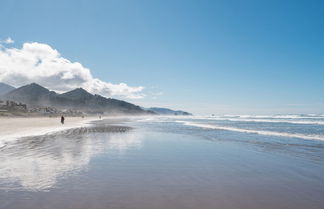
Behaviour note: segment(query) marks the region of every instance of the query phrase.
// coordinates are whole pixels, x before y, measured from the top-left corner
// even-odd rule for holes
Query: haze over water
[[[136,208],[140,209],[165,208],[198,208],[202,209],[217,208],[242,208],[246,209],[261,208],[273,208],[316,209],[324,207],[323,195],[324,191],[324,144],[324,115],[319,115],[271,116],[175,117],[146,117],[133,119],[114,128],[110,128],[111,119],[98,122],[90,127],[68,130],[49,135],[26,138],[8,143],[0,152],[0,208]]]

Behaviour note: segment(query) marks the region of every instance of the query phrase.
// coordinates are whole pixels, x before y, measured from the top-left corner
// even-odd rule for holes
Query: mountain
[[[0,82],[0,96],[5,94],[15,89],[14,87],[7,84],[3,83]]]
[[[152,108],[147,108],[146,110],[154,112],[157,114],[162,115],[181,115],[186,116],[191,115],[193,114],[184,111],[178,110],[177,111],[166,108],[150,107]]]
[[[53,92],[52,92],[45,88],[35,83],[33,83],[28,85],[20,87],[9,92],[3,96],[6,99],[14,101],[21,102],[34,106],[35,105],[40,105],[40,101],[44,102],[45,98],[49,98],[51,94],[57,95],[55,94],[57,93]]]
[[[96,113],[103,112],[111,114],[150,114],[151,112],[143,110],[142,108],[133,104],[120,100],[108,98],[98,95],[94,95],[81,88],[78,88],[68,92],[62,94],[58,94],[43,87],[35,83],[34,83],[15,89],[2,96],[6,99],[24,103],[31,107],[46,106],[54,107],[58,109],[74,109],[86,112]]]
[[[26,85],[19,88],[15,89],[11,86],[11,90],[3,95],[2,98],[18,102],[26,103],[29,107],[43,107],[45,106],[54,107],[58,109],[73,109],[86,112],[93,113],[97,113],[104,112],[110,114],[148,114],[171,115],[193,115],[190,113],[178,110],[177,111],[165,108],[161,108],[155,107],[145,109],[130,103],[120,100],[109,98],[104,97],[99,95],[94,95],[81,88],[78,88],[71,91],[59,94],[44,87],[35,83],[31,83],[33,84]]]
[[[92,98],[93,95],[82,88],[79,88],[75,89],[71,91],[61,94],[60,97],[65,98],[69,98],[75,100],[81,100],[79,101],[86,100]]]

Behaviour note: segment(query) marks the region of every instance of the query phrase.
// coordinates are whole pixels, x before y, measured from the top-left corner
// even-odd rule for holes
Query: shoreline
[[[91,122],[98,120],[98,117],[87,117],[83,118],[81,117],[65,117],[65,123],[63,124],[60,123],[60,117],[0,117],[0,148],[6,145],[7,142],[18,139],[24,137],[33,136],[37,136],[56,132],[80,127],[89,126]]]
[[[72,118],[66,117],[66,128],[73,126],[82,126],[39,136],[24,138],[9,142],[0,150],[0,201],[7,208],[67,208],[76,209],[82,207],[91,209],[108,207],[142,209],[176,209],[180,207],[191,209],[231,208],[268,209],[277,208],[312,209],[323,208],[324,202],[322,196],[324,189],[324,165],[320,163],[324,156],[323,143],[319,144],[315,141],[307,140],[295,140],[259,135],[213,130],[195,129],[180,123],[172,123],[179,119],[165,120],[157,119],[156,122],[142,118],[137,119],[117,117],[106,117],[101,120],[97,117],[81,118]],[[31,122],[37,119],[12,119],[16,127],[21,124],[27,129],[36,128]],[[43,126],[51,130],[62,127],[58,117],[53,120],[45,119]],[[15,128],[21,132],[23,128]],[[299,125],[287,126],[294,127]]]

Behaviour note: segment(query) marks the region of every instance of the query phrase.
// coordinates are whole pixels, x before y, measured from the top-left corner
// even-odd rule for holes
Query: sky
[[[36,82],[57,91],[64,91],[80,86],[94,93],[125,100],[146,107],[155,106],[186,110],[196,114],[291,114],[324,113],[324,1],[284,0],[238,0],[214,1],[200,0],[82,0],[77,1],[55,0],[0,0],[0,81],[18,86],[25,83]]]

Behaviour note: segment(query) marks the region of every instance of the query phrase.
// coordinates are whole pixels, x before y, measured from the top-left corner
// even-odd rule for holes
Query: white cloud
[[[14,40],[9,37],[7,39],[3,40],[0,41],[0,43],[9,44],[13,44],[14,42]]]
[[[92,93],[99,94],[106,96],[119,96],[134,99],[142,98],[145,96],[142,92],[144,88],[140,86],[138,87],[131,87],[124,83],[116,84],[109,83],[93,77],[90,70],[77,62],[73,62],[61,56],[59,52],[46,44],[34,42],[30,43],[24,43],[21,49],[0,47],[0,81],[15,86],[19,86],[34,82],[44,86],[52,90],[60,92],[66,91],[81,87]]]

